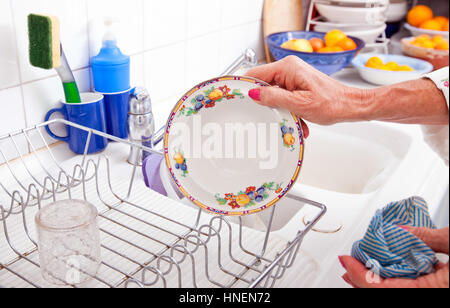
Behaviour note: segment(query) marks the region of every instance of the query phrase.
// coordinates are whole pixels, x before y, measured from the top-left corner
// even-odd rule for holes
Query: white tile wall
[[[59,105],[59,100],[63,95],[61,84],[54,70],[44,70],[32,67],[28,60],[27,16],[30,12],[57,15],[61,23],[61,40],[67,57],[81,91],[90,91],[92,87],[92,78],[89,68],[89,59],[99,51],[104,30],[103,23],[104,17],[110,17],[118,20],[117,35],[120,46],[124,53],[131,55],[131,77],[132,85],[142,85],[148,87],[155,105],[170,97],[176,96],[204,79],[216,76],[224,69],[247,47],[256,49],[259,59],[264,58],[261,25],[263,0],[0,0],[0,135],[25,127],[42,122],[47,111]],[[55,141],[48,137],[49,142]]]
[[[25,127],[25,121],[22,100],[22,96],[20,87],[15,87],[0,91],[0,136],[15,132]],[[18,156],[13,142],[9,139],[7,140],[0,141],[0,149],[3,155],[0,152],[0,165],[4,162],[5,158],[2,156],[5,155],[7,161]],[[28,149],[26,143],[23,143],[18,146],[21,153],[25,153]]]
[[[2,0],[0,3],[0,41],[2,42],[2,46],[0,49],[0,89],[20,84],[18,61],[14,29],[12,21],[12,12],[9,1]]]

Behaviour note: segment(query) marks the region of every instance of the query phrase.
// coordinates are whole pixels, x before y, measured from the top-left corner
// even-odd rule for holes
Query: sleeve
[[[448,167],[449,163],[449,125],[430,125],[428,126],[423,126],[422,128],[425,140],[428,144],[436,153],[440,155],[445,162]],[[436,84],[437,88],[441,90],[446,100],[448,107],[449,103],[449,66],[429,74],[423,76],[431,80]]]

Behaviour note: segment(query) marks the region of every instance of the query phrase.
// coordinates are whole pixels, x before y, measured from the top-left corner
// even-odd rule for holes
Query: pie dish
[[[296,181],[303,163],[304,142],[300,119],[286,110],[269,108],[255,103],[248,95],[248,90],[269,85],[267,83],[248,77],[226,76],[206,81],[189,90],[177,103],[173,109],[167,122],[164,140],[164,148],[165,162],[172,180],[183,195],[196,205],[208,211],[223,215],[245,215],[255,213],[271,207],[285,195]]]

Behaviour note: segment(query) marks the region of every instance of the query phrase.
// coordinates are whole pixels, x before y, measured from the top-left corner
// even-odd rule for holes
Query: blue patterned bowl
[[[290,32],[282,32],[269,35],[266,39],[267,44],[273,56],[277,61],[291,55],[297,56],[320,71],[328,75],[334,74],[350,64],[352,60],[359,50],[365,47],[365,43],[361,40],[354,37],[349,37],[357,43],[357,48],[353,50],[333,53],[310,53],[291,50],[280,47],[284,42],[294,39],[304,39],[319,38],[324,39],[326,33],[318,32],[294,31]]]

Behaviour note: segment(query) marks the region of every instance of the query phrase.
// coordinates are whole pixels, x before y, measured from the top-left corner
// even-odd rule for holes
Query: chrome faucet
[[[152,141],[155,129],[155,126],[150,96],[145,88],[137,87],[132,92],[130,96],[129,102],[128,121],[127,125],[130,141],[136,143],[152,148],[153,143]],[[128,160],[129,164],[136,164],[140,166],[148,153],[137,147],[131,146],[130,154]]]

